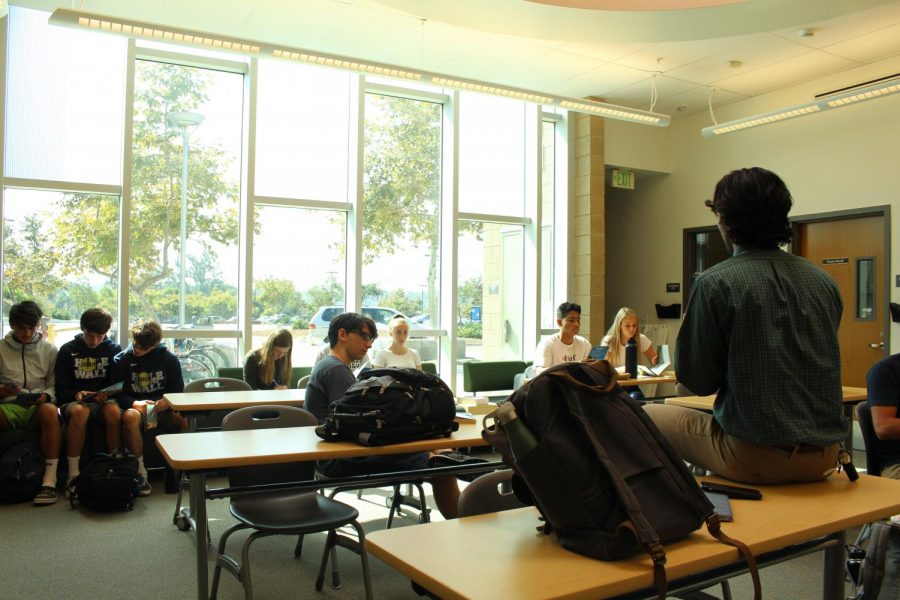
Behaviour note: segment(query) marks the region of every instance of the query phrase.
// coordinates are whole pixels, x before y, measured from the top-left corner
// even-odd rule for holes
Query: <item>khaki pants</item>
[[[807,448],[783,448],[755,445],[726,434],[710,413],[672,405],[650,404],[643,408],[685,461],[693,465],[705,468],[722,477],[739,482],[755,484],[769,484],[819,481],[829,476],[836,468],[840,444],[836,443],[816,451],[811,451]]]

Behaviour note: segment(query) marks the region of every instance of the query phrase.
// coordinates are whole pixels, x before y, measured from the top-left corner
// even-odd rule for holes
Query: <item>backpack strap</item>
[[[748,566],[754,586],[754,600],[761,600],[761,584],[759,576],[758,566],[752,552],[746,544],[725,534],[721,529],[721,522],[718,515],[714,513],[706,519],[706,523],[709,533],[719,541],[737,548],[742,555]]]

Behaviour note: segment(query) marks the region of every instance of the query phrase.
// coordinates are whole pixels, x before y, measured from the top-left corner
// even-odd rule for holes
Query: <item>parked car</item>
[[[308,327],[308,341],[312,344],[324,344],[331,318],[345,311],[344,306],[327,306],[319,309],[309,322]],[[383,307],[362,307],[362,314],[375,321],[379,338],[386,338],[388,334],[387,324],[394,316],[403,314],[395,309]]]

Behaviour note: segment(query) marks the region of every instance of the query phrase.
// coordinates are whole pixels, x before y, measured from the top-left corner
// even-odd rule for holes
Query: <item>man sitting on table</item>
[[[877,440],[877,453],[882,466],[881,476],[900,480],[900,354],[894,354],[875,364],[867,373],[867,396]],[[896,599],[900,589],[900,529],[895,527],[891,531],[885,555],[885,572],[883,577],[878,600]]]
[[[326,418],[330,404],[342,398],[348,388],[356,382],[350,366],[353,361],[362,359],[367,353],[377,335],[376,325],[372,319],[353,312],[345,312],[333,318],[329,325],[328,338],[332,353],[317,362],[313,368],[307,387],[304,406],[321,422]],[[329,477],[349,476],[429,468],[429,452],[419,452],[410,454],[352,458],[319,462],[319,469]],[[431,478],[435,501],[444,518],[455,518],[458,513],[459,489],[455,478],[451,476]]]
[[[586,338],[579,336],[582,309],[580,305],[564,301],[557,309],[557,324],[559,328],[559,332],[548,338],[541,341],[536,348],[533,369],[536,374],[549,367],[565,362],[579,362],[586,359],[591,349],[591,344]]]
[[[156,426],[153,418],[148,418],[148,411],[153,411],[159,427],[167,431],[184,432],[188,431],[188,422],[180,414],[172,410],[168,402],[163,396],[167,393],[180,393],[185,389],[179,359],[161,344],[162,332],[160,325],[154,321],[139,319],[130,329],[131,345],[115,357],[115,364],[124,383],[123,390],[116,398],[123,411],[122,420],[126,448],[137,457],[142,481],[139,495],[146,496],[152,492],[147,477],[147,471],[143,461],[143,443],[142,430]]]
[[[719,229],[733,256],[701,273],[693,286],[676,345],[675,366],[678,380],[700,396],[718,392],[712,414],[671,405],[646,405],[645,409],[686,462],[739,482],[766,484],[823,480],[836,469],[841,442],[849,426],[843,415],[839,349],[837,334],[843,307],[840,293],[832,278],[805,259],[779,249],[791,240],[791,225],[787,217],[793,200],[782,179],[761,167],[732,171],[717,183],[713,200],[705,202],[718,218]]]

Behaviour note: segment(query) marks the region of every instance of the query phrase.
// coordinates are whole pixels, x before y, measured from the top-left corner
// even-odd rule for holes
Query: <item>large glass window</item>
[[[345,309],[346,241],[346,212],[275,206],[258,207],[254,243],[253,334],[252,347],[259,348],[273,331],[282,327],[291,328],[294,339],[292,361],[296,366],[312,365],[323,346],[331,318]]]
[[[524,235],[522,226],[491,223],[477,223],[464,221],[460,223],[458,280],[458,314],[457,335],[465,344],[465,357],[478,360],[494,360],[521,359],[523,352],[523,266]]]
[[[120,184],[122,179],[122,148],[126,54],[126,39],[48,26],[49,13],[14,7],[9,12],[7,95],[5,130],[5,177],[102,184]]]
[[[440,302],[440,231],[441,131],[442,106],[435,103],[370,93],[366,95],[366,112],[363,181],[363,303],[378,325],[379,333],[376,349],[390,344],[386,324],[394,314],[401,313],[411,319],[409,346],[418,350],[424,360],[432,360],[438,355],[435,338],[422,339],[415,330],[437,328]]]
[[[48,335],[58,346],[78,334],[80,314],[89,307],[101,306],[115,316],[117,306],[119,197],[111,195],[13,189],[7,188],[4,193],[2,286],[3,314],[7,316],[10,305],[25,300],[34,300],[41,306],[49,322]],[[9,319],[3,317],[3,328]]]
[[[237,311],[238,241],[238,204],[240,181],[243,79],[240,74],[141,60],[135,64],[135,87],[133,145],[133,185],[131,219],[129,300],[130,316],[156,319],[166,327],[235,327]]]
[[[555,250],[555,230],[554,226],[555,210],[555,191],[556,187],[555,174],[556,165],[555,156],[556,147],[555,140],[555,124],[546,120],[542,124],[541,199],[540,209],[541,219],[541,269],[540,292],[540,320],[542,328],[556,328],[555,288],[554,284],[556,271]]]
[[[262,196],[324,200],[347,201],[349,104],[351,75],[346,72],[273,60],[260,60],[258,71],[256,194]]]
[[[524,212],[525,166],[525,103],[517,101],[473,93],[460,93],[459,154],[459,211],[511,216],[522,216]]]

